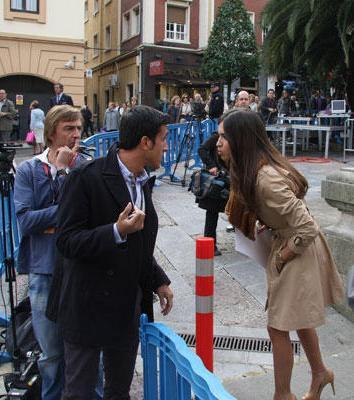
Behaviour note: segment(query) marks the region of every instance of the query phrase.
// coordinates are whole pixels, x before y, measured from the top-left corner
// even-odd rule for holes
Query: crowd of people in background
[[[270,88],[265,97],[261,99],[257,92],[251,93],[244,90],[238,90],[231,95],[231,99],[228,103],[224,97],[219,83],[215,83],[210,86],[210,92],[206,91],[203,98],[202,94],[196,91],[173,95],[169,101],[166,99],[157,101],[156,108],[168,115],[170,123],[182,123],[194,120],[202,120],[206,118],[217,119],[226,111],[232,109],[246,109],[259,113],[265,125],[276,123],[279,116],[287,116],[316,115],[320,113],[330,113],[331,99],[329,95],[325,97],[320,89],[314,90],[310,99],[306,102],[298,98],[295,90],[283,90],[277,99],[275,89]],[[132,96],[129,100],[118,102],[110,101],[107,105],[102,120],[85,104],[80,109],[83,120],[82,138],[86,138],[101,130],[108,132],[119,130],[120,118],[139,103],[137,96]],[[20,119],[19,112],[15,107],[13,102],[7,98],[6,90],[0,88],[0,142],[18,141],[25,138],[20,135]],[[40,132],[43,127],[46,107],[34,98],[29,107],[28,126],[28,131],[33,132],[34,140],[32,144],[34,154],[43,150],[43,139]],[[56,83],[53,88],[55,95],[49,100],[49,108],[58,105],[73,105],[72,97],[64,92],[64,86],[60,83]]]

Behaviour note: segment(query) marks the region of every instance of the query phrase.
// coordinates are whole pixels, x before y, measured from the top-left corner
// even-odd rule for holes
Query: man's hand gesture
[[[161,285],[156,291],[160,301],[161,313],[165,316],[171,311],[173,304],[173,292],[171,288],[167,285]]]
[[[144,225],[145,213],[135,206],[133,207],[130,201],[127,206],[119,216],[116,224],[118,231],[122,238],[125,238],[129,234],[134,233],[143,229]]]

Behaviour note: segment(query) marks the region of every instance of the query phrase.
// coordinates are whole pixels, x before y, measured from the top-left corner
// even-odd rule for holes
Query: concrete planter
[[[354,262],[354,167],[344,167],[339,171],[327,176],[326,180],[322,181],[321,190],[321,195],[328,204],[338,209],[342,213],[340,218],[335,225],[330,226],[324,229],[325,234],[339,270],[343,278],[345,285],[347,284],[347,276],[350,269]],[[336,309],[352,321],[354,321],[354,313],[349,307],[346,299],[343,304],[337,305]]]

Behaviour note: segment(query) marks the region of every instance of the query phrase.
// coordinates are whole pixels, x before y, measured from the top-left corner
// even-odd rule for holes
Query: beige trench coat
[[[273,167],[266,165],[258,172],[256,193],[258,208],[258,216],[265,225],[272,229],[272,246],[267,265],[268,298],[267,302],[268,314],[268,325],[276,329],[286,331],[309,328],[315,328],[325,322],[325,306],[341,301],[344,293],[342,281],[340,277],[326,241],[318,226],[308,211],[304,201],[296,197],[291,187],[293,183],[284,177]],[[279,274],[275,266],[275,257],[277,252],[287,244],[297,256],[286,264]]]

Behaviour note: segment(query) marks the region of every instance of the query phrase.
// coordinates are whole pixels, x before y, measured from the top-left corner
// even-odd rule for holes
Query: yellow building
[[[20,128],[22,136],[28,127],[28,106],[34,100],[38,100],[42,109],[47,110],[50,97],[54,96],[53,83],[58,82],[64,84],[64,92],[72,96],[75,106],[81,106],[84,101],[84,66],[83,62],[84,50],[84,17],[83,0],[25,0],[1,0],[0,5],[0,87],[6,90],[9,99],[13,100],[20,114]]]

